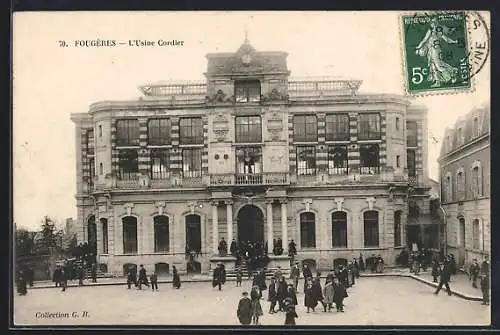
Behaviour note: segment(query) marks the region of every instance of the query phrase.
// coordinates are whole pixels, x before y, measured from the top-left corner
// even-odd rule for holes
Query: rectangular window
[[[239,116],[235,118],[235,139],[237,143],[254,143],[261,142],[262,138],[261,116]]]
[[[297,115],[293,117],[293,134],[295,142],[317,142],[318,138],[317,131],[317,119],[316,115]]]
[[[98,127],[99,135],[100,139],[102,136],[102,125],[100,125]]]
[[[107,219],[101,219],[102,227],[102,232],[103,236],[102,237],[103,249],[103,253],[106,254],[108,253],[108,224]]]
[[[236,102],[240,103],[243,102],[259,102],[261,94],[261,85],[259,80],[239,80],[235,82],[235,94]]]
[[[379,146],[376,144],[364,144],[360,146],[360,174],[367,174],[371,175],[380,173],[379,156]]]
[[[394,246],[396,247],[400,247],[401,245],[401,211],[396,211],[394,214]]]
[[[380,139],[381,135],[381,122],[379,113],[366,113],[362,114],[359,114],[359,119],[358,140],[376,140]]]
[[[347,214],[344,212],[334,212],[332,215],[332,248],[347,248]]]
[[[418,126],[416,121],[408,121],[406,122],[407,132],[407,146],[410,147],[417,147],[417,128]]]
[[[369,211],[364,213],[364,247],[379,247],[379,241],[378,218],[378,212],[373,211]]]
[[[167,145],[171,143],[170,135],[171,129],[171,124],[170,119],[166,118],[161,119],[150,119],[148,122],[148,145]]]
[[[182,152],[183,177],[188,178],[192,178],[201,177],[202,173],[202,167],[201,169],[202,161],[202,148],[190,148],[188,149],[183,149]]]
[[[396,117],[395,120],[395,128],[398,132],[400,129],[400,121],[399,117]]]
[[[457,201],[464,200],[465,200],[465,176],[464,172],[460,171],[462,172],[458,172],[456,177]]]
[[[473,249],[476,250],[480,249],[480,233],[479,220],[475,219],[474,218],[472,225],[473,223]]]
[[[139,146],[139,121],[136,119],[124,119],[116,121],[116,141],[118,146]]]
[[[349,130],[349,114],[330,114],[326,116],[326,124],[325,122],[326,130],[326,141],[348,141],[350,137]]]
[[[343,175],[348,174],[348,160],[347,145],[337,145],[333,146],[328,146],[328,173],[331,175]]]
[[[119,157],[118,161],[119,169],[119,176],[118,176],[120,180],[133,180],[138,179],[138,154],[137,150],[119,150]]]
[[[399,168],[400,168],[400,155],[397,155],[396,158],[396,167]]]
[[[92,156],[92,158],[89,158],[88,165],[89,163],[89,186],[92,187],[94,182],[94,178],[96,174],[95,167],[95,160]]]
[[[94,132],[92,129],[88,129],[86,135],[86,150],[88,155],[94,155]]]
[[[151,179],[167,179],[170,177],[169,170],[169,151],[165,149],[155,149],[151,151],[150,164],[150,175]]]
[[[179,128],[180,132],[180,144],[184,144],[188,145],[193,144],[203,144],[203,126],[201,117],[197,117],[193,118],[180,118],[180,124]]]
[[[297,175],[316,175],[316,151],[314,146],[302,146],[296,148],[297,170]]]
[[[416,175],[416,151],[414,150],[407,150],[407,162],[408,176],[411,177],[415,177]]]

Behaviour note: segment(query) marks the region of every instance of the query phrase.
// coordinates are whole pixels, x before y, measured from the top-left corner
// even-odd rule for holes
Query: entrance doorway
[[[261,210],[257,206],[253,205],[246,205],[239,210],[237,218],[238,241],[263,242],[264,240],[264,215]]]

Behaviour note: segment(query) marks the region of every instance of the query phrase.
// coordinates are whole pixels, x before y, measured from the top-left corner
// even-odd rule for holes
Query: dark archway
[[[246,205],[239,210],[237,218],[238,241],[264,242],[264,215],[260,208],[254,205]]]

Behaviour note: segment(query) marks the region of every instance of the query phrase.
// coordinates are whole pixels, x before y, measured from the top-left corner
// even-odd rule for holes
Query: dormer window
[[[458,128],[457,133],[457,145],[461,145],[462,143],[463,138],[462,137],[462,128],[460,128],[462,127]]]
[[[245,102],[259,102],[261,93],[261,85],[259,80],[239,80],[235,82],[235,96],[236,102],[240,103]]]

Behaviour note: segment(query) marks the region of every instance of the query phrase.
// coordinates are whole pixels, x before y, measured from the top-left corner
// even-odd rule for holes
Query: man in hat
[[[481,279],[480,284],[481,282],[481,287],[483,296],[483,300],[482,304],[485,305],[489,305],[490,283],[490,266],[489,259],[488,255],[485,255],[483,263],[481,265],[480,273]]]
[[[252,318],[252,302],[250,298],[248,296],[248,291],[247,293],[246,291],[242,293],[242,297],[239,301],[239,302],[237,310],[237,316],[239,320],[242,325],[247,325],[251,324]]]
[[[480,269],[477,259],[473,259],[473,261],[470,267],[470,273],[472,281],[472,286],[475,288],[477,288],[477,279],[479,275]]]
[[[215,287],[218,286],[218,290],[220,291],[222,286],[225,282],[226,278],[225,279],[226,275],[225,270],[222,264],[223,263],[218,263],[218,264],[215,270],[214,268],[213,276],[213,280],[212,284],[214,288]]]
[[[296,262],[294,266],[291,268],[290,275],[290,279],[292,280],[292,284],[294,288],[295,291],[297,291],[298,283],[300,275],[300,273],[299,262]]]

